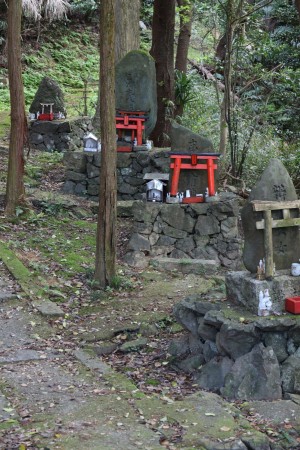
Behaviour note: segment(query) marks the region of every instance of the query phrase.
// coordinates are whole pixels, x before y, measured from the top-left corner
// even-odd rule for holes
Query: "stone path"
[[[129,450],[134,449],[153,450],[165,448],[171,449],[234,450],[278,450],[282,448],[298,448],[292,438],[289,447],[271,445],[268,437],[255,429],[232,404],[227,403],[218,395],[202,391],[181,401],[174,401],[170,398],[144,394],[124,376],[115,372],[99,358],[89,354],[65,340],[51,327],[51,316],[47,315],[47,319],[34,308],[32,304],[15,295],[16,286],[3,265],[0,265],[0,433],[0,448],[9,450],[22,448],[33,449],[42,448],[72,450]],[[295,401],[290,401],[278,420],[288,421],[300,416],[299,396],[295,396]],[[258,412],[267,406],[264,402],[255,402],[246,406]],[[274,410],[283,411],[282,403],[275,401]]]

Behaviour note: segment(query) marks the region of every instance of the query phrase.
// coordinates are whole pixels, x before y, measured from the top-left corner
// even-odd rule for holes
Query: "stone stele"
[[[170,130],[171,148],[171,152],[179,152],[192,154],[197,153],[213,153],[214,151],[212,142],[206,138],[173,121],[172,121]],[[208,184],[207,181],[207,172],[204,170],[192,170],[182,170],[180,174],[179,185],[179,192],[183,192],[187,189],[191,190],[191,195],[204,194]],[[217,175],[215,171],[215,182],[217,179]]]
[[[62,112],[66,117],[66,113],[64,101],[64,95],[60,87],[57,82],[49,77],[44,77],[41,81],[32,103],[29,109],[29,113],[34,113],[41,112],[41,103],[53,103],[53,112],[55,113]],[[48,112],[47,108],[44,112]]]
[[[277,159],[271,159],[269,164],[262,174],[260,179],[252,190],[247,203],[241,211],[241,215],[244,232],[245,241],[243,258],[246,269],[255,274],[260,260],[264,258],[264,230],[256,230],[256,221],[263,219],[263,212],[254,212],[250,202],[255,200],[270,201],[276,201],[280,202],[297,200],[297,195],[292,181],[287,171],[281,162]],[[277,270],[290,269],[292,263],[298,261],[300,257],[300,236],[299,227],[295,226],[291,227],[272,229],[274,261]],[[272,212],[272,219],[282,219],[282,210]],[[291,217],[297,217],[300,211],[295,210],[291,210]]]
[[[137,50],[129,52],[125,57],[120,60],[116,67],[116,109],[126,111],[142,111],[146,112],[148,118],[145,123],[144,137],[148,137],[154,128],[157,118],[157,105],[156,78],[155,63],[152,57],[146,52]]]

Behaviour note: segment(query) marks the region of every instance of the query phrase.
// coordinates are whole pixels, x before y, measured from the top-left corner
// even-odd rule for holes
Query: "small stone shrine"
[[[53,104],[53,111],[54,115],[61,113],[66,117],[66,113],[64,101],[64,95],[60,87],[57,82],[49,77],[44,77],[41,81],[32,103],[29,109],[29,112],[36,115],[39,112],[41,112],[41,104]]]
[[[147,139],[156,124],[157,114],[156,78],[155,63],[153,59],[147,52],[140,51],[132,51],[125,55],[116,66],[116,111],[142,111],[146,113],[147,119],[145,122],[145,127],[144,134]]]
[[[291,264],[299,261],[300,255],[300,201],[297,201],[297,195],[291,179],[287,171],[279,160],[273,158],[252,191],[247,204],[243,208],[241,214],[245,241],[243,259],[247,271],[231,273],[227,275],[226,284],[228,299],[236,303],[241,303],[252,312],[257,313],[259,304],[262,300],[262,292],[270,296],[272,303],[271,312],[281,314],[285,308],[285,299],[300,294],[300,277],[292,277],[291,272]]]
[[[208,139],[194,132],[172,120],[170,131],[171,149],[171,153],[193,154],[208,153],[206,154],[213,153],[214,151],[212,142]],[[184,170],[180,172],[179,186],[178,184],[179,192],[183,192],[187,189],[189,189],[192,196],[199,194],[204,194],[208,186],[207,171],[201,170]]]

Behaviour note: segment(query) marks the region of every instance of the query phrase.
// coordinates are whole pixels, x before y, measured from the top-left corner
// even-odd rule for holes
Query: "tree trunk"
[[[140,0],[115,0],[115,62],[116,64],[130,51],[139,49],[140,45],[140,31],[139,27],[140,13]],[[98,95],[98,98],[95,115],[93,121],[93,126],[97,129],[99,129],[100,119],[100,98]]]
[[[116,140],[115,117],[115,32],[114,24],[115,22],[115,0],[106,0],[101,2],[100,9],[100,105],[101,153],[100,185],[98,223],[96,242],[96,255],[95,280],[103,287],[110,285],[115,274],[116,254],[117,185],[116,174]]]
[[[175,0],[154,0],[153,22],[152,31],[152,47],[150,52],[155,61],[156,67],[157,91],[157,102],[158,106],[156,126],[152,132],[151,137],[154,141],[154,145],[160,147],[167,145],[169,141],[168,137],[170,124],[169,119],[173,117],[174,113],[174,42],[175,20]]]
[[[191,34],[192,24],[192,7],[191,0],[177,0],[177,3],[180,9],[180,29],[178,39],[176,57],[175,68],[183,72],[187,72],[188,52]]]
[[[295,6],[297,10],[299,19],[300,22],[300,0],[295,0]]]
[[[116,0],[115,31],[115,60],[116,64],[130,51],[139,49],[140,45],[140,29],[139,25],[140,15],[140,0]]]
[[[24,197],[25,193],[24,186],[24,146],[26,138],[27,128],[27,122],[25,112],[25,105],[23,84],[22,77],[21,52],[21,29],[22,7],[22,0],[8,0],[8,27],[7,31],[8,53],[8,72],[10,93],[11,115],[11,124],[9,148],[9,154],[8,169],[6,189],[6,201],[5,214],[9,216],[14,216],[16,212],[16,207],[25,202]]]

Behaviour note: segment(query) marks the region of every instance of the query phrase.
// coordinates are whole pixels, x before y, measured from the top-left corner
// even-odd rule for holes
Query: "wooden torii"
[[[264,239],[265,261],[265,275],[266,279],[272,279],[274,266],[273,257],[273,242],[272,229],[288,227],[300,226],[300,200],[293,201],[283,201],[279,202],[275,201],[252,201],[253,210],[258,212],[259,211],[263,211],[263,219],[256,222],[256,230],[264,230]],[[272,217],[272,211],[276,210],[282,210],[282,219],[278,219],[274,220]],[[293,209],[298,210],[298,217],[295,218],[291,218],[291,210]]]

